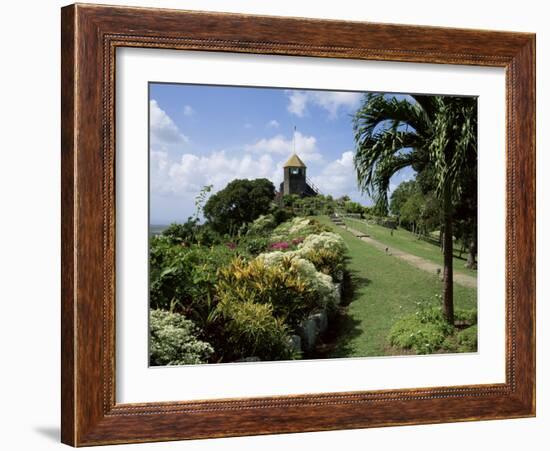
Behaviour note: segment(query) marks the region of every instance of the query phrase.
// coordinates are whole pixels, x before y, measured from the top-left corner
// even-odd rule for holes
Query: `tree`
[[[402,206],[400,210],[401,212],[401,216],[400,218],[404,223],[409,225],[413,233],[419,233],[418,226],[421,219],[425,200],[422,194],[418,190],[410,195],[406,201]]]
[[[362,205],[360,203],[356,202],[349,200],[351,201],[346,201],[344,204],[344,210],[346,213],[357,214],[362,214],[364,210]]]
[[[448,322],[454,324],[452,265],[453,251],[453,201],[460,197],[463,187],[461,179],[468,170],[467,165],[477,160],[477,129],[476,98],[411,95],[401,99],[383,94],[367,93],[353,119],[356,147],[354,161],[360,189],[374,196],[378,207],[387,210],[390,179],[397,171],[410,166],[417,172],[432,171],[431,179],[434,183],[437,196],[442,202],[444,241],[443,245],[444,263],[443,309]]]
[[[275,195],[275,188],[271,181],[264,179],[246,180],[248,179],[236,179],[231,182],[223,189],[211,196],[204,207],[203,212],[205,217],[215,230],[223,234],[227,233],[232,234],[236,233],[241,226],[251,222],[261,215],[266,214],[270,211],[270,207]]]
[[[300,198],[298,195],[294,194],[287,194],[283,196],[282,201],[284,207],[294,207],[299,200]]]
[[[420,224],[423,230],[425,235],[434,230],[438,229],[441,225],[441,205],[440,201],[437,197],[434,192],[430,192],[424,195],[424,202],[423,206],[420,220]]]
[[[419,189],[415,180],[409,180],[411,181],[401,182],[393,192],[391,196],[390,203],[390,212],[401,220],[401,210],[403,206],[412,195],[416,193]]]
[[[435,185],[427,183],[426,169],[414,179],[400,183],[393,192],[390,199],[390,211],[399,218],[399,224],[404,227],[409,229],[418,234],[418,236],[425,235],[441,226],[441,211],[440,202],[435,193]],[[421,184],[418,179],[422,180]]]
[[[454,216],[455,220],[460,227],[460,238],[464,246],[468,251],[468,255],[466,267],[473,269],[477,267],[476,257],[477,253],[477,172],[477,166],[474,161],[467,163],[463,175],[460,181],[462,186],[461,190],[462,192],[459,202],[455,203]],[[476,155],[469,158],[475,159]]]

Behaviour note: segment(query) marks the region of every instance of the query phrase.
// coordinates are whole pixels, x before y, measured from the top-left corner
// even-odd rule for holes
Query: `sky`
[[[195,198],[205,185],[213,185],[213,192],[219,191],[235,178],[269,178],[278,190],[283,177],[282,165],[292,155],[294,134],[296,152],[307,166],[307,175],[323,194],[336,197],[347,195],[364,205],[372,205],[371,198],[359,191],[353,162],[354,150],[352,116],[360,104],[363,93],[353,92],[293,90],[286,89],[151,83],[149,87],[150,185],[150,224],[163,224],[186,221],[195,211]],[[402,181],[410,180],[414,174],[413,169],[403,169],[391,179],[390,192]]]

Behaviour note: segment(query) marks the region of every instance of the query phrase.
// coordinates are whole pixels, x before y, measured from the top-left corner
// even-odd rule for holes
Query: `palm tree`
[[[443,287],[443,311],[449,323],[454,324],[453,287],[453,203],[459,199],[464,185],[461,180],[466,173],[470,174],[477,161],[477,119],[475,98],[413,95],[399,98],[387,94],[367,93],[353,119],[356,147],[354,162],[360,189],[374,197],[379,210],[387,211],[390,179],[397,172],[406,167],[412,167],[417,173],[429,170],[442,205],[443,246],[444,260]]]

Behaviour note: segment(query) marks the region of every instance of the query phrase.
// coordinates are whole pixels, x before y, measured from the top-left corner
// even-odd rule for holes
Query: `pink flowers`
[[[285,241],[280,241],[282,242],[278,242],[271,244],[270,248],[273,250],[285,250],[289,248],[289,243]]]
[[[305,240],[304,239],[303,237],[298,237],[293,239],[290,242],[286,241],[281,241],[273,243],[270,245],[270,249],[273,250],[277,250],[282,251],[286,250],[290,248],[294,248]]]

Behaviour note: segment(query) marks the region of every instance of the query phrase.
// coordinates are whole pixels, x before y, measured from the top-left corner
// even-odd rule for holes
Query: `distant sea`
[[[151,236],[158,235],[164,230],[168,227],[168,225],[164,225],[152,224],[149,227],[149,233]]]

